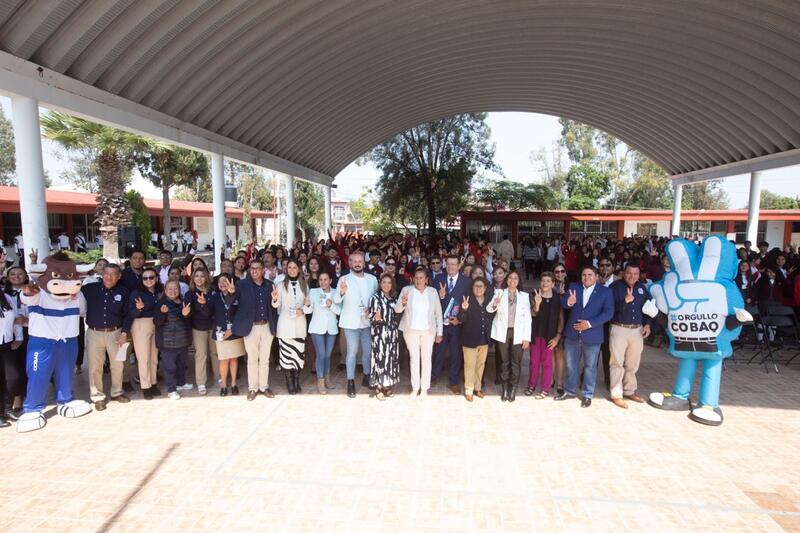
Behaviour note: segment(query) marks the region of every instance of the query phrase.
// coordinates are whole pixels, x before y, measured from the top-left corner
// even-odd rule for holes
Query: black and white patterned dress
[[[371,320],[371,353],[370,386],[374,387],[387,388],[391,387],[398,383],[400,375],[398,334],[399,316],[394,309],[397,299],[389,298],[379,291],[370,300],[369,305],[370,317],[374,316],[375,312],[379,310],[381,315],[381,321]]]

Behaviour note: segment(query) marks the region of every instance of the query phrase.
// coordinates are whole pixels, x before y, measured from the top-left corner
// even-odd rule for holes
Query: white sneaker
[[[198,394],[202,395],[206,395],[207,391],[206,386],[204,385],[198,385]]]
[[[176,386],[177,390],[180,390],[189,391],[193,389],[194,385],[190,383],[187,383],[181,386]]]
[[[171,392],[168,394],[168,398],[171,400],[177,400],[181,399],[181,398],[180,394],[176,391],[175,392]]]

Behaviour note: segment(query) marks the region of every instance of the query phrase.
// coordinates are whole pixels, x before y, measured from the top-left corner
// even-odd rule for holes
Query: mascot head
[[[60,252],[46,258],[41,265],[31,265],[31,273],[38,273],[37,284],[44,291],[50,294],[53,298],[66,300],[75,297],[82,287],[81,275],[91,271],[92,265],[77,265],[66,253]]]
[[[735,316],[745,306],[741,294],[733,281],[738,265],[735,245],[718,235],[713,235],[706,238],[700,247],[687,239],[675,238],[668,243],[666,251],[670,264],[670,269],[659,282],[653,284],[651,291],[659,310],[667,315],[668,324],[667,333],[670,340],[670,354],[680,358],[707,359],[729,357],[732,353],[731,341],[738,337],[741,327],[730,328],[726,318]]]

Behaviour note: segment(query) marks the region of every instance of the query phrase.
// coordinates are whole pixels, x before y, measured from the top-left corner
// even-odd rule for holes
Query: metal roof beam
[[[42,106],[139,134],[148,136],[187,148],[209,153],[221,153],[226,158],[243,163],[261,167],[289,175],[308,182],[328,186],[333,182],[332,177],[258,149],[252,147],[149,108],[4,52],[0,51],[0,94],[28,96],[37,99]]]
[[[800,165],[800,148],[731,163],[671,176],[672,183],[678,185],[685,185],[737,175],[791,166]]]

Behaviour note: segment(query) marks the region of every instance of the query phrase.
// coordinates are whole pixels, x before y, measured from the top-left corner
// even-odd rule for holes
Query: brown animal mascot
[[[72,387],[74,369],[77,357],[77,339],[79,331],[79,316],[85,312],[85,302],[80,293],[81,283],[80,275],[92,269],[91,265],[78,266],[64,253],[58,253],[46,258],[41,265],[31,265],[31,274],[40,273],[37,280],[24,288],[20,298],[29,308],[29,341],[27,351],[27,364],[28,384],[23,415],[19,418],[16,428],[19,433],[39,430],[47,424],[42,412],[46,409],[50,379],[54,377],[58,415],[68,418],[81,417],[92,410],[86,401],[74,399]]]

